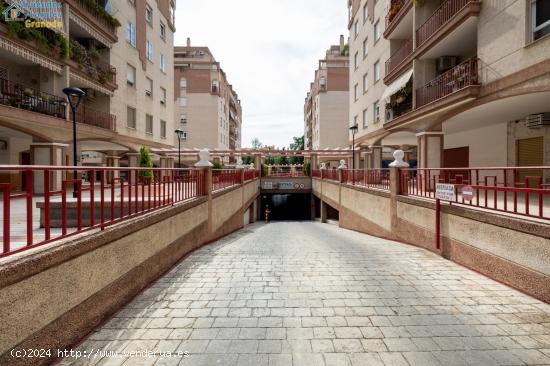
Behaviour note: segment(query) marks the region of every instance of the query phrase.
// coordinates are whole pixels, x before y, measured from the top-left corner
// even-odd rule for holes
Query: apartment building
[[[241,103],[237,94],[228,80],[224,72],[208,47],[192,46],[189,38],[185,47],[174,47],[174,76],[175,100],[174,109],[175,125],[185,133],[181,142],[182,149],[199,149],[203,148],[227,150],[233,150],[241,148],[241,134],[242,114]]]
[[[350,123],[358,120],[360,127],[358,145],[361,149],[361,163],[374,168],[384,166],[391,152],[398,147],[404,149],[410,162],[421,167],[436,167],[515,166],[522,165],[541,166],[550,164],[550,109],[548,102],[550,94],[550,8],[548,1],[536,0],[495,1],[473,0],[427,0],[415,2],[411,0],[349,0],[350,55],[354,59],[350,79],[350,88],[358,87],[364,92],[350,102]]]
[[[142,145],[159,150],[171,150],[173,146],[173,135],[167,132],[173,130],[173,64],[174,0],[106,2],[105,8],[101,11],[84,0],[51,1],[50,9],[58,9],[55,19],[61,28],[26,28],[23,19],[40,21],[42,14],[21,9],[18,19],[10,19],[4,14],[12,14],[11,5],[0,1],[0,159],[0,164],[72,165],[72,118],[63,88],[70,86],[83,89],[86,93],[77,110],[77,159],[80,164],[109,165],[137,165],[136,154]],[[0,174],[0,182],[9,183],[13,190],[26,190],[23,174]],[[146,93],[146,77],[156,81],[151,97]],[[59,177],[52,181],[52,188],[59,187]]]
[[[332,45],[326,52],[325,58],[319,61],[314,80],[310,85],[310,89],[304,102],[304,129],[305,149],[316,150],[330,148],[345,148],[349,146],[347,128],[349,117],[349,53],[342,34],[339,45]]]

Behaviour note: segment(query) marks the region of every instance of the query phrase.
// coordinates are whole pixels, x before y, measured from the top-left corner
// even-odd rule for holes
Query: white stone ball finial
[[[339,169],[347,169],[346,161],[343,158],[341,161],[340,159],[340,164],[338,168]]]
[[[208,149],[201,149],[198,154],[199,156],[199,160],[196,164],[195,162],[195,167],[211,167],[214,165],[209,161],[210,157],[210,154]]]
[[[403,161],[405,154],[402,150],[396,150],[393,154],[395,160],[388,166],[392,167],[403,168],[408,168],[410,165],[407,163]]]
[[[255,167],[254,163],[250,163],[249,165],[249,169],[254,170],[255,168]]]
[[[236,168],[239,169],[240,169],[244,168],[243,164],[243,160],[240,156],[237,160]]]
[[[324,170],[328,169],[326,167],[326,163],[324,162],[322,162],[320,168],[320,170]]]

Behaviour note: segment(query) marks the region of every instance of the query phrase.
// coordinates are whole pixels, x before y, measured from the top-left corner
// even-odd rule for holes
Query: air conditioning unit
[[[443,72],[453,68],[453,67],[457,66],[458,62],[458,57],[454,56],[441,56],[437,61],[437,71],[439,72]]]
[[[147,96],[151,96],[152,94],[152,92],[148,90],[146,90],[145,93]]]
[[[83,90],[86,94],[86,99],[91,100],[95,100],[97,96],[96,91],[94,89],[88,88],[83,89]]]
[[[187,118],[185,117],[181,117],[180,119],[180,123],[183,124],[187,124]]]
[[[526,126],[529,128],[534,129],[538,129],[543,127],[544,126],[550,126],[550,112],[546,112],[546,113],[535,114],[527,116],[526,119]]]
[[[187,136],[188,136],[187,132],[183,132],[182,139],[183,140],[187,140]]]

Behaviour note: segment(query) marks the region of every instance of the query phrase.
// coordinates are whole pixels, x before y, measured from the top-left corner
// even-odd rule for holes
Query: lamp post
[[[77,146],[76,123],[76,112],[79,105],[82,99],[86,94],[84,91],[78,88],[71,87],[63,88],[63,93],[66,94],[68,101],[72,111],[73,131],[73,166],[77,167]],[[77,198],[77,172],[75,169],[73,172],[73,181],[74,179],[73,188],[73,198]]]
[[[355,135],[358,131],[358,125],[356,122],[354,125],[349,128],[349,129],[352,133],[352,170],[355,169]]]
[[[178,140],[178,168],[181,168],[181,139],[183,138],[184,132],[184,131],[180,129],[177,129],[174,131],[177,136]]]

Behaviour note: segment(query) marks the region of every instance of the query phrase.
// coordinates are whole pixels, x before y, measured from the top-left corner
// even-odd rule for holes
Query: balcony
[[[116,68],[111,65],[102,59],[98,50],[94,49],[88,49],[75,40],[71,40],[71,56],[68,62],[73,69],[77,70],[81,74],[96,81],[114,91],[117,87],[116,80]]]
[[[17,108],[43,114],[62,119],[66,119],[66,99],[34,89],[18,83],[14,83],[6,79],[0,79],[0,104]]]
[[[121,26],[120,22],[106,11],[105,8],[98,4],[98,2],[94,0],[67,0],[71,8],[75,10],[83,16],[92,21],[93,24],[101,31],[107,34],[112,40],[117,41],[117,28]]]
[[[76,121],[80,123],[97,127],[105,129],[112,131],[116,131],[116,116],[107,112],[98,111],[91,108],[84,104],[77,110]]]
[[[467,19],[473,16],[478,16],[481,9],[481,2],[478,0],[447,0],[440,5],[428,19],[425,23],[420,26],[416,31],[416,57],[422,54],[434,44],[448,35],[453,32],[456,28],[465,23]],[[464,31],[464,35],[475,32],[476,27],[466,24]],[[460,45],[461,42],[469,42],[469,39],[457,39],[454,46]],[[436,58],[432,54],[430,58]]]
[[[410,57],[413,53],[413,39],[409,39],[396,51],[392,54],[390,58],[386,61],[385,66],[386,71],[385,75],[384,82],[387,83],[391,82],[405,66],[407,66],[410,60]]]
[[[69,44],[65,36],[60,33],[55,32],[47,28],[34,28],[32,29],[26,28],[22,22],[11,22],[9,27],[3,22],[3,14],[0,17],[0,33],[11,41],[25,48],[29,48],[38,52],[48,58],[52,58],[59,61],[65,60],[69,55]]]
[[[390,8],[387,14],[385,19],[386,23],[384,34],[385,38],[389,39],[391,34],[393,33],[400,24],[404,18],[406,18],[412,8],[413,4],[413,0],[392,0]],[[406,23],[412,26],[412,15],[410,21]],[[408,31],[409,33],[413,27],[408,27]]]
[[[468,87],[478,85],[478,58],[471,58],[448,71],[440,75],[422,87],[416,90],[416,109],[421,107],[467,88]]]

